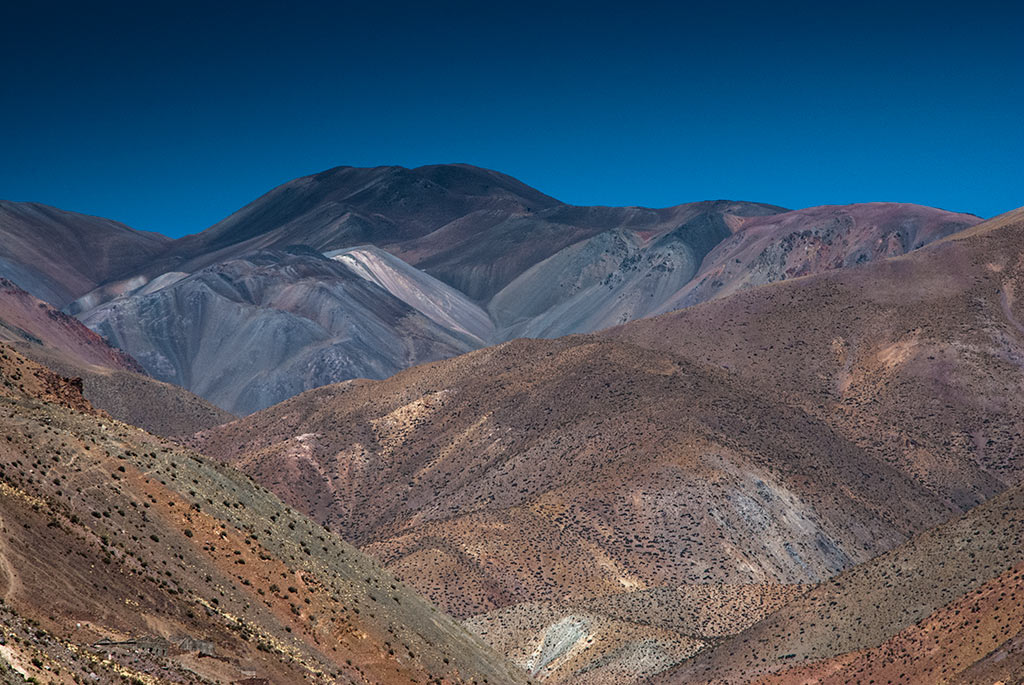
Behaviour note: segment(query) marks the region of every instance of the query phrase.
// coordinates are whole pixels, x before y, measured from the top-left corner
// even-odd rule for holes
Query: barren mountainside
[[[854,266],[883,258],[902,255],[978,223],[978,217],[925,207],[892,203],[870,203],[846,206],[824,206],[752,219],[743,225],[742,229],[717,245],[705,259],[698,274],[675,294],[659,306],[661,312],[676,310],[751,287],[840,268]]]
[[[178,386],[157,381],[148,376],[137,362],[120,350],[114,348],[75,318],[61,312],[7,281],[0,281],[0,338],[25,356],[65,376],[82,379],[84,396],[95,406],[107,412],[113,417],[166,437],[184,438],[204,429],[232,420],[233,416]]]
[[[659,209],[636,207],[579,207],[566,205],[498,172],[458,164],[421,167],[337,168],[282,184],[204,232],[160,244],[139,258],[134,269],[120,269],[66,305],[68,310],[141,362],[151,376],[177,384],[234,413],[245,414],[314,387],[355,377],[383,378],[409,366],[520,337],[550,337],[598,330],[760,284],[898,255],[978,222],[977,217],[912,205],[885,203],[788,211],[772,205],[726,201],[695,202]],[[246,290],[253,269],[241,266],[272,254],[333,257],[363,284],[362,291],[351,278],[343,296],[329,286],[307,295],[316,305],[352,312],[348,321],[324,323],[322,315],[300,312],[294,298],[262,298]],[[298,293],[311,276],[300,269],[261,270],[262,290]],[[395,299],[414,310],[412,316],[401,313]]]
[[[892,551],[844,573],[787,604],[767,618],[676,669],[653,679],[657,683],[763,682],[768,683],[841,683],[889,680],[908,682],[1019,682],[1024,672],[1024,600],[1024,487],[1015,486],[959,518],[923,534]]]
[[[605,657],[585,650],[595,636],[555,603],[657,588],[760,583],[771,587],[819,582],[868,560],[1020,482],[1016,448],[1024,409],[1019,391],[1024,338],[1014,292],[1022,267],[1024,221],[1013,213],[904,257],[753,289],[658,318],[628,324],[602,335],[513,342],[409,370],[381,382],[354,381],[311,391],[260,413],[198,435],[196,445],[241,469],[318,519],[348,530],[352,539],[426,594],[506,647],[514,641],[524,667],[549,638],[573,653],[559,679],[592,667]],[[648,658],[662,667],[682,657],[646,643],[630,645],[628,659]],[[496,628],[482,617],[499,616]]]
[[[122,224],[106,219],[61,210],[35,203],[0,201],[0,276],[9,279],[28,292],[60,308],[108,280],[124,276],[164,251],[172,241],[161,235],[136,231]]]
[[[80,314],[81,320],[121,349],[130,350],[153,377],[182,386],[237,414],[249,414],[312,387],[340,378],[363,377],[383,378],[417,363],[453,356],[477,347],[479,341],[450,322],[447,329],[345,264],[306,249],[295,248],[287,252],[264,251],[203,269],[153,292],[116,300]]]
[[[1024,401],[1024,209],[989,220],[911,204],[874,203],[790,210],[758,203],[710,200],[665,208],[569,206],[502,174],[464,164],[413,168],[337,168],[281,185],[204,232],[174,240],[38,205],[1,203],[0,322],[0,635],[1,681],[49,674],[62,682],[99,681],[453,683],[824,682],[1018,682],[1024,675],[1020,622]]]
[[[256,677],[271,682],[369,682],[524,683],[528,679],[480,641],[332,533],[285,506],[273,496],[235,472],[212,465],[197,454],[95,412],[73,384],[0,345],[0,501],[0,595],[3,599],[3,657],[16,671],[49,681],[233,682]]]
[[[895,461],[931,480],[931,488],[952,487],[948,494],[966,508],[984,494],[984,486],[965,474],[964,469],[979,469],[994,483],[1017,483],[1022,469],[1015,447],[1024,428],[1020,373],[1024,362],[1024,312],[1019,297],[1024,264],[1024,211],[1016,210],[906,256],[858,268],[766,286],[717,301],[607,331],[605,336],[722,368],[739,382],[765,388],[835,426],[838,431],[863,446],[878,445]]]

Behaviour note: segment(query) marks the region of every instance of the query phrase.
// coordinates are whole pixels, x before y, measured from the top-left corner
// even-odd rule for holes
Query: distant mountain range
[[[0,275],[73,315],[136,360],[153,378],[182,386],[234,414],[249,414],[311,388],[351,378],[385,378],[405,368],[519,337],[549,337],[590,332],[728,294],[744,288],[901,254],[980,222],[977,217],[912,205],[874,204],[814,208],[792,212],[771,205],[723,201],[691,203],[663,209],[568,206],[501,173],[464,165],[419,167],[338,168],[283,184],[201,233],[176,240],[134,231],[116,223],[35,205],[0,203]]]
[[[0,682],[351,683],[565,684],[886,682],[1017,683],[1024,677],[1024,208],[989,220],[915,205],[880,203],[789,210],[755,203],[701,202],[664,209],[571,207],[496,172],[450,165],[413,168],[336,169],[280,186],[205,232],[173,241],[100,219],[29,204],[0,205]]]

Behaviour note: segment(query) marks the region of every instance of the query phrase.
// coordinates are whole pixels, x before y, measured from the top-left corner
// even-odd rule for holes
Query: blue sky
[[[0,199],[35,201],[116,219],[137,228],[178,235],[200,231],[279,183],[334,166],[465,162],[498,169],[569,203],[662,206],[703,199],[744,199],[793,207],[877,200],[914,202],[990,216],[1024,204],[1020,162],[1024,154],[1024,58],[1017,35],[1024,17],[1018,3],[973,2],[954,9],[935,4],[867,2],[855,3],[462,3],[231,3],[29,3],[0,10]]]

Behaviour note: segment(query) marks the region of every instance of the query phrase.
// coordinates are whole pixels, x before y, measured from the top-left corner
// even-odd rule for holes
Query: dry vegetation
[[[382,382],[356,381],[314,390],[254,416],[198,435],[195,444],[242,469],[290,502],[350,538],[447,610],[461,617],[529,668],[548,643],[570,647],[538,675],[568,681],[618,660],[662,669],[685,653],[650,647],[662,636],[633,640],[626,657],[619,640],[594,637],[606,626],[618,632],[631,618],[605,614],[584,603],[595,598],[666,588],[758,584],[777,592],[779,586],[826,581],[1016,485],[1020,480],[1019,442],[1024,421],[1021,369],[1024,364],[1024,312],[1016,297],[1024,267],[1024,218],[1018,212],[906,257],[760,288],[596,336],[511,343],[407,371]],[[949,581],[950,593],[873,632],[848,628],[868,642],[850,642],[850,650],[871,649],[959,596],[965,586]],[[751,608],[730,627],[736,634],[765,615]],[[757,655],[778,668],[787,653]]]
[[[905,545],[823,583],[758,624],[657,680],[664,683],[745,682],[760,679],[771,683],[841,682],[1019,682],[1024,669],[1024,573],[1024,487],[1016,486],[957,519],[925,533]]]
[[[441,613],[350,546],[234,471],[209,464],[200,456],[93,410],[77,386],[2,346],[0,350],[0,588],[5,613],[5,640],[17,635],[9,661],[30,670],[38,659],[44,666],[29,674],[54,682],[110,682],[231,682],[249,677],[266,678],[269,682],[466,683],[526,682],[526,678],[458,624]],[[26,642],[21,625],[40,631]]]

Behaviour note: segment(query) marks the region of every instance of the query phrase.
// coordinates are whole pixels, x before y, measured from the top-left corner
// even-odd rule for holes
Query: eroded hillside
[[[118,419],[166,437],[183,438],[196,432],[231,420],[235,417],[181,388],[149,377],[133,358],[115,348],[76,319],[57,310],[8,281],[0,280],[0,340],[9,344],[25,356],[65,376],[82,379],[83,395],[94,405]]]
[[[17,206],[0,228],[15,250],[7,262],[0,253],[0,272],[30,289],[38,285],[37,266],[69,278],[89,265],[91,276],[49,297],[137,360],[153,378],[179,385],[234,414],[247,414],[317,386],[359,377],[383,378],[407,367],[523,336],[546,337],[591,332],[762,284],[902,254],[979,222],[979,217],[909,204],[883,203],[820,207],[791,211],[768,204],[724,200],[692,202],[662,208],[569,206],[501,173],[462,164],[417,167],[336,168],[282,184],[205,231],[172,241],[41,206]],[[82,238],[92,236],[87,260],[61,252]],[[314,263],[324,255],[338,257],[333,267]],[[51,255],[46,238],[59,248]],[[281,268],[267,267],[273,257]]]
[[[928,532],[889,553],[842,574],[788,604],[763,621],[654,681],[659,683],[762,682],[768,683],[927,682],[1019,682],[1024,670],[1024,512],[1024,488],[1016,486],[957,519]]]
[[[209,464],[201,456],[96,412],[81,395],[79,387],[3,346],[0,350],[0,594],[4,601],[5,658],[35,677],[71,683],[76,675],[112,683],[122,676],[144,682],[223,682],[255,677],[275,682],[523,682],[527,679],[479,640],[333,534],[294,511],[238,473]],[[24,625],[33,626],[33,635],[25,637]]]
[[[593,337],[514,342],[408,371],[382,382],[354,381],[305,393],[271,409],[197,436],[197,445],[234,464],[312,515],[348,531],[353,540],[457,616],[463,616],[531,668],[548,639],[567,647],[557,678],[578,677],[609,655],[595,648],[570,667],[569,651],[588,649],[584,599],[665,588],[755,583],[769,587],[818,582],[865,561],[1003,491],[1020,479],[1014,443],[1020,435],[1022,340],[1012,293],[1021,266],[1021,220],[1013,214],[956,239],[899,259],[761,288]],[[665,665],[680,657],[636,641],[628,657]]]

